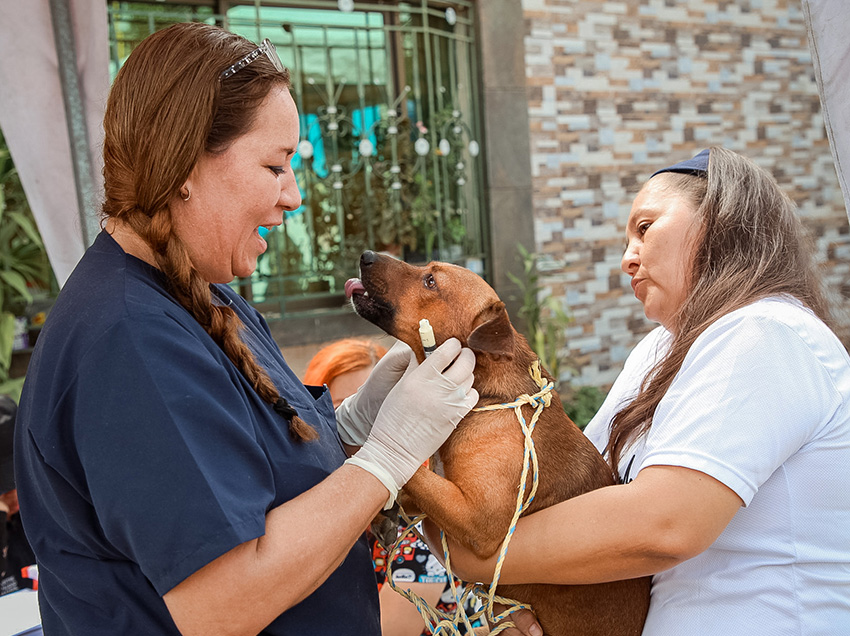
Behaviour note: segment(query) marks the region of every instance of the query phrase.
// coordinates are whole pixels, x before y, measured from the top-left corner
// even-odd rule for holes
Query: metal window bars
[[[356,274],[361,251],[368,249],[390,252],[408,261],[444,260],[462,264],[486,276],[488,267],[487,214],[484,204],[474,3],[422,1],[392,4],[315,0],[306,2],[259,2],[251,6],[231,6],[223,16],[189,6],[135,3],[110,5],[110,33],[115,73],[134,43],[154,31],[176,21],[199,20],[215,23],[258,42],[268,37],[292,75],[294,96],[301,120],[301,139],[294,164],[302,192],[304,205],[265,237],[270,246],[251,279],[233,282],[271,321],[279,317],[340,311],[344,308],[343,283]]]

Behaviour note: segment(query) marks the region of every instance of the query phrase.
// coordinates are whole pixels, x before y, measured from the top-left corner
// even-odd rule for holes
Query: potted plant
[[[26,332],[28,326],[24,313],[33,299],[32,289],[48,289],[51,271],[42,240],[38,231],[4,138],[0,131],[0,394],[7,394],[17,401],[23,384],[23,377],[10,378],[10,370],[16,335],[20,336],[21,325]]]

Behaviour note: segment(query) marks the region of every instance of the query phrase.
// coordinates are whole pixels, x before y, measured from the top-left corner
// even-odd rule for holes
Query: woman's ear
[[[188,202],[191,198],[193,194],[194,185],[193,178],[195,176],[197,168],[197,163],[192,169],[181,186],[178,188],[178,194],[184,202]]]
[[[485,309],[476,317],[475,326],[467,339],[468,346],[474,351],[495,355],[512,357],[514,350],[514,332],[503,301],[498,301]]]

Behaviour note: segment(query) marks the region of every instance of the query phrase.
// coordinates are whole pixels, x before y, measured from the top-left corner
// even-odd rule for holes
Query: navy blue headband
[[[671,166],[661,169],[653,173],[650,178],[662,173],[669,172],[680,173],[703,177],[707,177],[709,158],[709,149],[705,149],[692,158],[675,164]]]

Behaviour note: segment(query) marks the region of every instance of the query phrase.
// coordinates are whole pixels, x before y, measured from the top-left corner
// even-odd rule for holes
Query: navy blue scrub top
[[[17,481],[23,522],[39,564],[39,600],[45,635],[179,634],[161,597],[192,573],[239,544],[263,535],[266,512],[316,485],[342,464],[345,456],[336,433],[330,396],[323,390],[308,391],[287,366],[262,317],[225,284],[213,287],[219,301],[230,305],[244,322],[243,338],[287,401],[321,434],[318,442],[293,442],[287,422],[260,399],[236,367],[195,320],[165,291],[161,272],[126,253],[107,233],[101,233],[66,283],[38,339],[30,364],[18,414],[16,447]],[[357,542],[344,562],[315,593],[276,619],[262,634],[374,636],[380,633],[376,583],[366,539]]]

